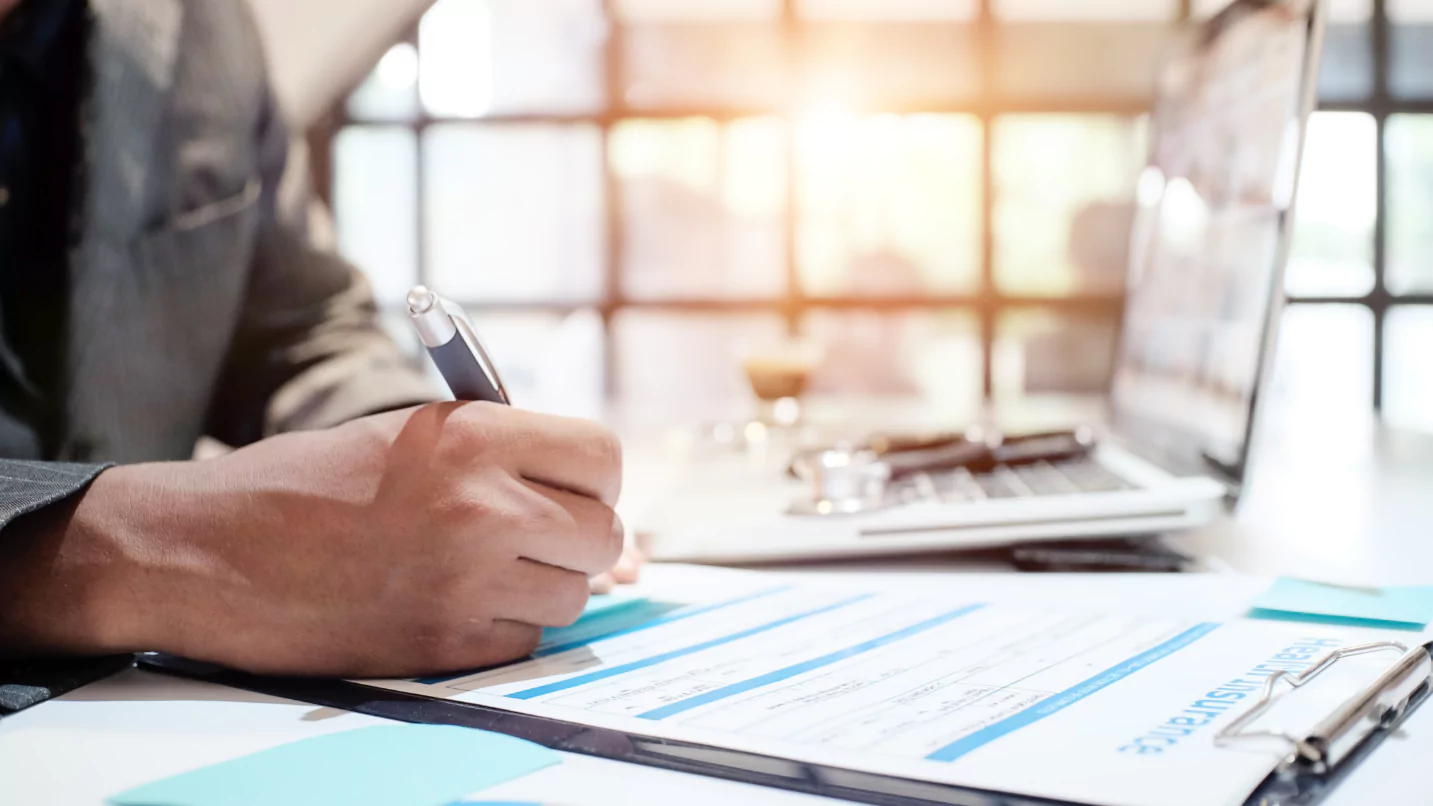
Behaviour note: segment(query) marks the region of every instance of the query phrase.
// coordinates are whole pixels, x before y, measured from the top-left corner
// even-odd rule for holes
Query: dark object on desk
[[[0,715],[11,714],[69,692],[80,687],[117,673],[134,665],[134,655],[118,655],[85,661],[77,660],[23,662],[0,669]]]
[[[870,437],[865,446],[880,456],[895,453],[940,448],[969,441],[976,438],[976,433],[932,432],[934,433],[896,433],[880,434]]]
[[[1093,430],[1087,427],[1081,427],[1072,430],[1031,434],[1007,437],[992,448],[992,458],[995,464],[1014,467],[1043,462],[1056,462],[1069,461],[1086,457],[1095,446],[1096,442]]]
[[[986,440],[977,434],[967,437],[938,436],[927,441],[907,439],[898,451],[888,439],[878,437],[860,445],[850,444],[802,452],[793,457],[788,472],[812,485],[809,495],[795,498],[786,514],[817,517],[848,516],[918,504],[964,504],[1004,498],[1026,498],[1108,492],[1133,488],[1132,484],[1103,465],[1091,454],[1096,443],[1091,428],[1079,429]],[[878,453],[877,445],[885,445],[885,453]]]
[[[1060,463],[1086,458],[1095,446],[1093,430],[1084,427],[1078,429],[985,439],[977,435],[936,434],[927,436],[891,434],[873,436],[863,443],[831,446],[801,452],[794,456],[787,473],[796,478],[808,478],[810,465],[814,458],[831,450],[844,451],[853,454],[867,450],[889,469],[889,479],[896,480],[921,474],[965,470],[973,474],[989,473],[1000,467],[1020,467],[1045,463]]]
[[[989,474],[1000,468],[1021,468],[1045,463],[1057,464],[1086,458],[1095,445],[1094,432],[1086,427],[1073,430],[1006,437],[996,441],[962,440],[935,447],[888,453],[881,456],[890,469],[890,479],[897,480],[925,473],[965,470],[972,474]]]
[[[1009,560],[1018,570],[1030,572],[1107,572],[1174,573],[1186,570],[1192,562],[1193,558],[1168,546],[1160,537],[1135,537],[1103,539],[1042,542],[1016,545],[1009,549]]]
[[[993,468],[995,464],[991,447],[984,442],[959,440],[944,445],[883,453],[879,455],[880,459],[889,469],[889,480],[899,480],[923,473],[937,473],[965,468],[973,472],[984,472]]]

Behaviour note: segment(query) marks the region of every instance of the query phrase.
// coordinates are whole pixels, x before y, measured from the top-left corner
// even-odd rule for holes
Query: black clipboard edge
[[[571,723],[548,718],[329,679],[261,677],[164,654],[153,653],[139,656],[137,668],[317,705],[410,723],[457,725],[515,736],[555,750],[879,806],[1098,806],[995,792],[851,770]],[[1043,760],[1031,759],[1033,769]]]
[[[565,752],[879,806],[1089,806],[1093,805],[975,789],[794,761],[776,757],[578,724],[475,704],[439,699],[340,680],[257,676],[165,654],[153,653],[138,657],[137,668],[362,714],[411,723],[455,725],[506,734]],[[1413,696],[1395,724],[1371,732],[1339,766],[1326,774],[1271,774],[1246,801],[1244,806],[1317,806],[1428,699],[1433,688],[1426,684]]]

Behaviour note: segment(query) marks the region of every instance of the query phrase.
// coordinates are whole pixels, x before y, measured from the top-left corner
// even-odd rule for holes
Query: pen
[[[510,400],[496,369],[464,312],[460,307],[423,286],[414,286],[407,296],[410,317],[422,343],[457,400],[493,402],[508,405]]]

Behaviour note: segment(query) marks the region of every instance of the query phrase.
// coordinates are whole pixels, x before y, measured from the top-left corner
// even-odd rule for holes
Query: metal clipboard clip
[[[1396,641],[1381,641],[1334,649],[1312,666],[1295,675],[1279,670],[1266,679],[1260,700],[1216,735],[1216,745],[1225,746],[1252,741],[1280,740],[1287,744],[1290,753],[1281,764],[1280,771],[1322,775],[1335,768],[1375,732],[1393,728],[1405,714],[1411,701],[1415,701],[1428,689],[1433,678],[1433,661],[1426,646],[1411,647]],[[1276,700],[1309,682],[1341,659],[1359,655],[1398,651],[1402,656],[1366,687],[1344,702],[1304,736],[1280,729],[1250,730],[1249,726],[1266,713]],[[1285,692],[1277,692],[1280,683],[1287,683],[1289,687]]]

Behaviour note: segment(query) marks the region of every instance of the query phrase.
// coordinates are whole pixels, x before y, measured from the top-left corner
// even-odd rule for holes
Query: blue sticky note
[[[622,612],[643,604],[648,601],[646,597],[611,594],[595,594],[590,596],[581,618],[583,620],[601,617]]]
[[[1249,616],[1259,618],[1403,629],[1420,629],[1433,618],[1433,586],[1401,586],[1378,588],[1356,588],[1290,578],[1282,578],[1253,601]]]
[[[683,606],[677,603],[655,601],[643,596],[620,594],[590,595],[583,613],[575,623],[566,627],[543,629],[541,645],[535,654],[540,657],[565,648],[572,648],[654,619]],[[471,670],[420,678],[413,681],[427,685],[439,685],[469,675]]]
[[[138,787],[108,799],[115,806],[374,806],[441,806],[511,779],[560,763],[560,754],[541,746],[501,734],[451,726],[394,724],[373,726],[301,740]]]

